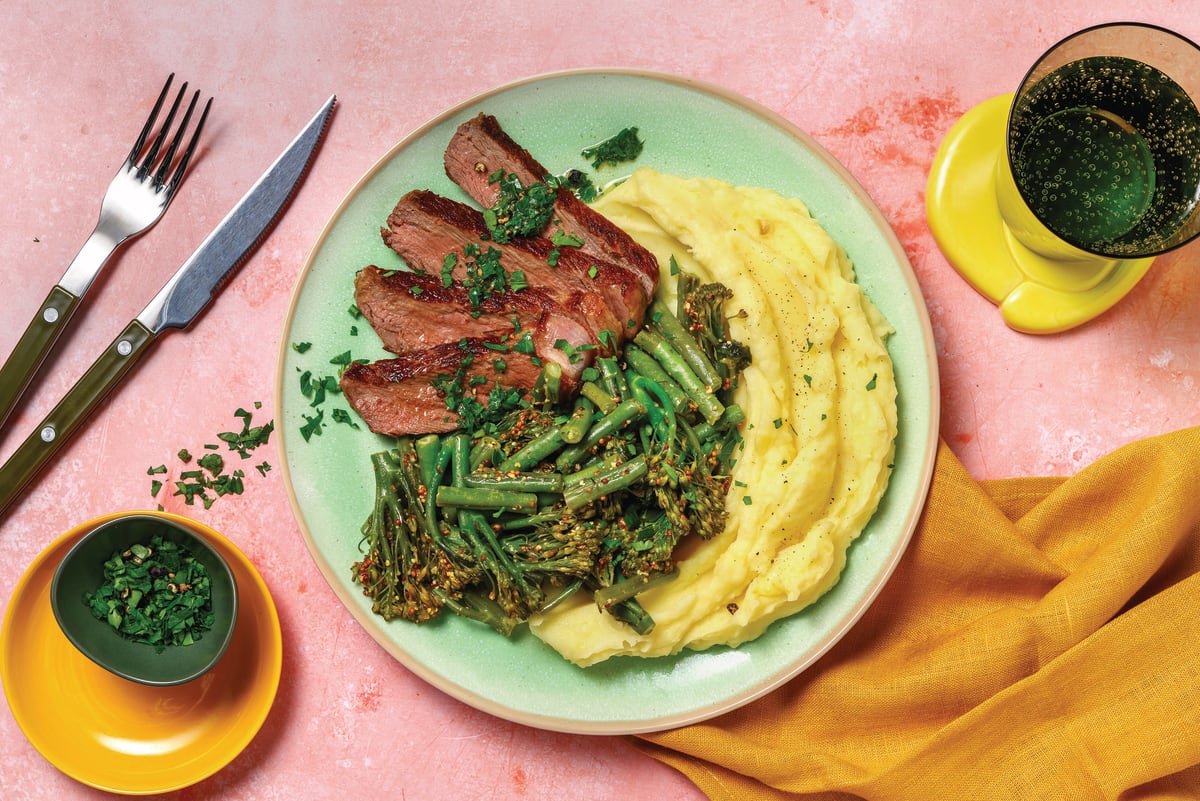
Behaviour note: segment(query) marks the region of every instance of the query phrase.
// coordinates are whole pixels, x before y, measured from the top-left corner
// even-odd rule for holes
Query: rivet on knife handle
[[[2,428],[16,403],[30,382],[79,304],[79,298],[56,284],[51,290],[35,317],[31,321],[9,357],[0,370],[0,428]]]
[[[37,474],[116,385],[156,339],[155,335],[135,319],[122,332],[18,448],[0,470],[0,514]]]

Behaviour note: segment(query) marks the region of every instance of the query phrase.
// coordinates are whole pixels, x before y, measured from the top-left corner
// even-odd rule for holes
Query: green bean
[[[644,417],[647,413],[646,405],[636,399],[630,399],[619,404],[610,412],[604,415],[594,423],[582,441],[563,450],[556,459],[556,466],[561,470],[565,470],[579,463],[601,440],[612,436],[631,423]]]
[[[648,328],[644,328],[635,336],[635,342],[655,358],[667,373],[678,382],[707,422],[716,423],[724,409],[723,404],[700,379],[669,342],[660,335]]]
[[[443,447],[440,437],[434,433],[419,438],[414,442],[406,438],[403,444],[412,449],[416,458],[421,482],[426,489],[424,502],[419,501],[414,494],[413,498],[414,508],[424,508],[425,528],[434,536],[438,530],[438,520],[434,497],[435,489],[442,481],[446,464],[443,460],[443,454],[448,455],[449,449]],[[402,451],[399,456],[400,461],[405,457]],[[397,472],[403,477],[402,469]]]
[[[631,381],[631,390],[637,398],[645,404],[655,432],[661,441],[669,447],[674,441],[676,430],[676,419],[673,406],[663,387],[650,379],[639,375]]]
[[[491,464],[497,456],[502,455],[502,449],[499,440],[489,434],[479,438],[472,448],[470,459],[470,471],[473,472],[479,469],[483,464]]]
[[[594,403],[598,410],[605,415],[610,412],[618,404],[611,394],[607,392],[597,384],[591,381],[585,381],[580,388],[580,393]]]
[[[548,360],[543,365],[542,370],[535,382],[532,392],[533,399],[542,399],[549,405],[558,404],[561,388],[562,365],[557,362]]]
[[[440,482],[440,473],[438,465],[442,449],[441,440],[437,434],[430,434],[419,437],[413,444],[420,469],[421,481],[427,488],[431,488]]]
[[[594,361],[600,375],[600,386],[619,402],[628,397],[628,388],[625,383],[623,374],[615,357],[599,357]]]
[[[518,512],[536,512],[538,500],[537,495],[531,492],[518,492],[485,488],[461,487],[442,485],[436,489],[436,503],[438,507],[454,507],[460,509],[509,511]]]
[[[561,493],[564,486],[564,478],[561,473],[547,472],[490,472],[466,475],[463,486],[474,488],[483,488],[526,493]]]
[[[596,499],[624,489],[636,483],[648,473],[648,464],[644,454],[640,454],[609,469],[600,471],[588,478],[569,482],[564,489],[564,501],[568,509],[577,509]]]
[[[593,593],[593,600],[602,608],[608,608],[612,605],[626,601],[645,591],[668,583],[678,576],[676,568],[671,571],[650,576],[644,576],[640,575],[623,579],[611,585],[597,589]]]
[[[722,387],[723,379],[697,341],[680,320],[661,300],[655,300],[651,305],[647,316],[653,325],[676,349],[702,382],[714,391]]]
[[[590,479],[602,471],[614,469],[623,461],[617,454],[609,454],[600,459],[596,459],[593,463],[572,472],[564,475],[564,488],[568,487],[581,481]]]
[[[426,513],[436,526],[436,487],[444,482],[448,467],[449,473],[449,481],[452,485],[462,487],[465,475],[469,472],[470,438],[465,432],[456,432],[443,438],[438,457],[437,473],[432,483],[426,485],[428,489],[425,501]],[[448,508],[443,511],[444,516],[449,523],[457,523],[457,509]]]
[[[694,427],[695,434],[701,441],[709,439],[724,431],[741,423],[745,418],[745,411],[737,403],[726,406],[720,418],[714,424],[700,423]]]
[[[455,486],[462,486],[466,475],[471,471],[470,462],[471,441],[468,435],[462,432],[457,432],[447,438],[444,445],[444,450],[448,451],[451,470],[451,483]]]
[[[534,466],[547,459],[562,447],[563,443],[561,427],[551,427],[538,434],[524,446],[497,465],[497,469],[502,472],[521,471]]]
[[[632,371],[658,383],[669,396],[676,411],[681,412],[687,408],[689,401],[688,396],[674,379],[670,377],[656,360],[643,350],[632,343],[627,343],[624,353],[626,362]]]
[[[595,404],[585,396],[581,395],[576,398],[572,412],[569,418],[562,426],[560,431],[563,442],[569,444],[579,443],[583,438],[591,424],[596,408]]]

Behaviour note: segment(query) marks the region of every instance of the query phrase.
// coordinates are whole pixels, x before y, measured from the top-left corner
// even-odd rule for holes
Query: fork
[[[187,91],[188,83],[182,84],[157,134],[152,138],[155,122],[168,96],[174,77],[173,72],[168,78],[133,146],[104,195],[97,225],[57,284],[53,287],[0,371],[0,429],[66,326],[96,277],[119,246],[146,231],[160,219],[176,193],[192,158],[212,102],[211,96],[206,102],[191,137],[181,155],[176,159],[200,96],[199,90],[193,94],[180,123],[168,144],[167,138]]]

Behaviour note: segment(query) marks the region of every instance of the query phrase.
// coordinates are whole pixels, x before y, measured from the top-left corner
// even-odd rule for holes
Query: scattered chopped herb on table
[[[105,621],[127,640],[153,645],[160,654],[168,646],[189,645],[200,639],[203,633],[211,628],[215,620],[211,598],[211,581],[207,569],[182,546],[155,534],[147,544],[135,544],[123,551],[116,551],[104,564],[105,583],[93,592],[85,594],[84,601],[98,620]]]
[[[196,467],[180,473],[174,484],[174,496],[182,496],[187,505],[193,505],[198,498],[206,509],[210,508],[217,497],[243,494],[245,473],[240,468],[225,473],[225,459],[217,451],[220,447],[217,443],[204,444],[205,455],[194,460]],[[256,448],[268,443],[274,428],[273,420],[261,425],[252,425],[253,413],[240,407],[233,415],[242,420],[241,430],[217,433],[216,438],[227,445],[229,451],[235,452],[243,459],[248,459]],[[184,464],[193,463],[193,454],[186,448],[178,451],[177,458]],[[151,497],[157,497],[165,482],[159,479],[151,479]],[[151,476],[168,474],[168,468],[164,464],[149,468],[146,473]],[[272,467],[265,461],[255,467],[264,476]],[[254,409],[261,409],[261,402],[255,402]]]

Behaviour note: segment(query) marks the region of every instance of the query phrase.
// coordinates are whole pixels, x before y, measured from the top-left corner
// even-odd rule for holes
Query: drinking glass
[[[1139,23],[1112,23],[1085,29],[1055,44],[1033,65],[1014,93],[987,100],[962,117],[943,142],[931,172],[926,201],[931,230],[951,264],[984,295],[997,303],[1006,322],[1018,330],[1041,334],[1062,331],[1090,320],[1112,306],[1137,283],[1157,255],[1183,245],[1200,234],[1200,116],[1193,97],[1200,97],[1200,47],[1165,28]]]

